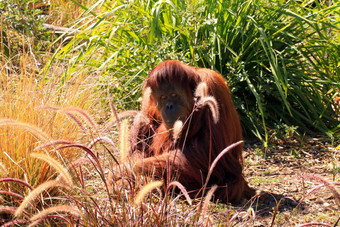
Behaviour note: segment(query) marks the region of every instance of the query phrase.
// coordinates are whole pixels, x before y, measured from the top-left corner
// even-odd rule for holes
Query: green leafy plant
[[[1,45],[1,50],[0,54],[3,61],[5,60],[9,60],[13,58],[17,58],[19,53],[31,52],[35,52],[42,48],[42,46],[38,44],[35,45],[35,39],[39,39],[46,40],[45,34],[42,31],[42,26],[43,20],[42,13],[41,9],[32,7],[36,3],[40,1],[27,1],[29,0],[21,1],[10,0],[8,1],[0,1],[1,39],[0,41]]]
[[[312,135],[322,133],[332,137],[339,134],[338,110],[333,108],[334,98],[339,92],[339,72],[338,61],[339,57],[338,44],[339,14],[340,3],[333,1],[327,4],[290,1],[270,3],[262,0],[250,1],[239,0],[233,1],[222,0],[196,1],[117,1],[113,4],[105,1],[100,2],[103,6],[103,13],[97,14],[84,7],[93,20],[83,27],[83,32],[55,55],[55,59],[61,59],[70,62],[69,70],[64,74],[67,79],[74,72],[85,68],[91,72],[99,72],[103,74],[103,79],[99,89],[109,88],[111,92],[119,101],[118,108],[135,108],[139,104],[135,102],[140,95],[140,85],[143,79],[152,68],[163,60],[175,58],[196,66],[211,68],[220,72],[227,80],[234,98],[235,104],[240,114],[246,136],[255,136],[267,144],[270,134],[283,129],[282,125],[296,126],[299,133]]]

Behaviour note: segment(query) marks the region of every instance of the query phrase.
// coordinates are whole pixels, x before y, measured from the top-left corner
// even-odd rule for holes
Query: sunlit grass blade
[[[27,195],[18,208],[14,214],[16,217],[21,216],[25,208],[31,204],[42,192],[47,190],[51,188],[61,187],[62,188],[69,188],[67,184],[66,186],[63,182],[56,180],[50,180],[52,181],[48,181],[40,185],[36,188],[29,194]]]
[[[39,128],[33,125],[27,123],[19,122],[15,120],[7,119],[0,119],[0,127],[3,126],[17,127],[18,128],[23,129],[31,133],[38,138],[45,141],[51,141],[51,137],[50,139],[49,136]]]
[[[161,187],[163,184],[163,182],[161,181],[153,181],[155,182],[151,182],[146,185],[140,190],[136,196],[135,201],[134,199],[134,204],[136,205],[140,205],[143,201],[144,197],[145,199],[146,194],[157,188]]]
[[[64,167],[56,160],[51,157],[41,153],[31,153],[30,156],[35,158],[40,159],[48,163],[49,163],[49,165],[57,170],[60,174],[62,178],[69,187],[73,187],[73,181],[71,176],[67,169]]]

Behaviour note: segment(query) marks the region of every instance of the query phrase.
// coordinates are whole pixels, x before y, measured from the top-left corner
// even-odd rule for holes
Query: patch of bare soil
[[[274,226],[297,226],[309,223],[313,223],[325,224],[325,226],[340,226],[339,220],[340,216],[340,150],[336,149],[336,145],[332,145],[323,140],[313,139],[309,139],[302,144],[296,140],[284,141],[278,142],[265,151],[263,149],[261,145],[251,144],[246,145],[245,150],[245,175],[251,187],[255,188],[259,194],[259,199],[255,200],[252,206],[255,212],[255,216],[251,224],[253,226],[271,226],[272,222]],[[280,198],[282,200],[279,205]]]
[[[229,204],[219,204],[211,203],[212,208],[216,206],[214,217],[215,220],[220,220],[219,224],[228,222],[233,215],[238,216],[231,222],[232,226],[275,226],[316,226],[316,224],[323,226],[340,226],[340,197],[337,203],[333,189],[339,194],[340,192],[340,149],[336,149],[339,143],[331,145],[323,139],[309,139],[301,143],[296,140],[279,141],[275,144],[271,143],[270,147],[265,151],[261,143],[245,143],[244,152],[245,163],[244,174],[251,187],[257,190],[258,197],[249,201],[245,200],[231,209]],[[93,171],[93,175],[89,175],[86,182],[91,186],[92,193],[96,195],[103,207],[107,206],[107,193],[102,181]],[[100,160],[106,160],[102,164],[107,176],[112,167],[112,158],[104,152],[100,156]],[[253,209],[252,215],[249,215],[249,206]],[[324,183],[332,185],[330,186],[323,186]],[[228,211],[235,209],[231,214]],[[339,185],[333,185],[334,182]],[[313,223],[313,225],[304,225]]]

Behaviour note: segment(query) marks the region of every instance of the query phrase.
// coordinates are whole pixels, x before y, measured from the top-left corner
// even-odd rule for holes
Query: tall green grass
[[[102,13],[97,14],[85,7],[88,16],[92,18],[89,23],[82,26],[83,32],[56,54],[54,58],[69,62],[69,69],[64,75],[67,80],[75,71],[84,70],[103,73],[101,89],[109,87],[117,101],[116,105],[121,108],[135,108],[140,94],[141,83],[148,72],[160,62],[167,59],[178,59],[196,66],[211,68],[220,72],[227,80],[232,92],[235,104],[240,114],[246,137],[255,136],[265,142],[273,135],[290,127],[295,127],[300,135],[326,134],[331,138],[339,134],[339,109],[335,108],[333,98],[338,96],[340,83],[339,62],[339,2],[282,1],[270,2],[262,0],[243,0],[169,1],[116,1],[112,3],[98,0],[96,7],[102,6]]]

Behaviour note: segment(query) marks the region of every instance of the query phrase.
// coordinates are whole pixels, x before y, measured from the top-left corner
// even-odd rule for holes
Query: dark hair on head
[[[200,78],[195,71],[194,68],[182,63],[177,60],[168,60],[161,63],[153,70],[149,74],[145,83],[145,87],[151,87],[151,89],[159,87],[160,84],[168,84],[177,83],[184,86],[189,86],[192,91],[196,88],[198,83],[200,82]]]

